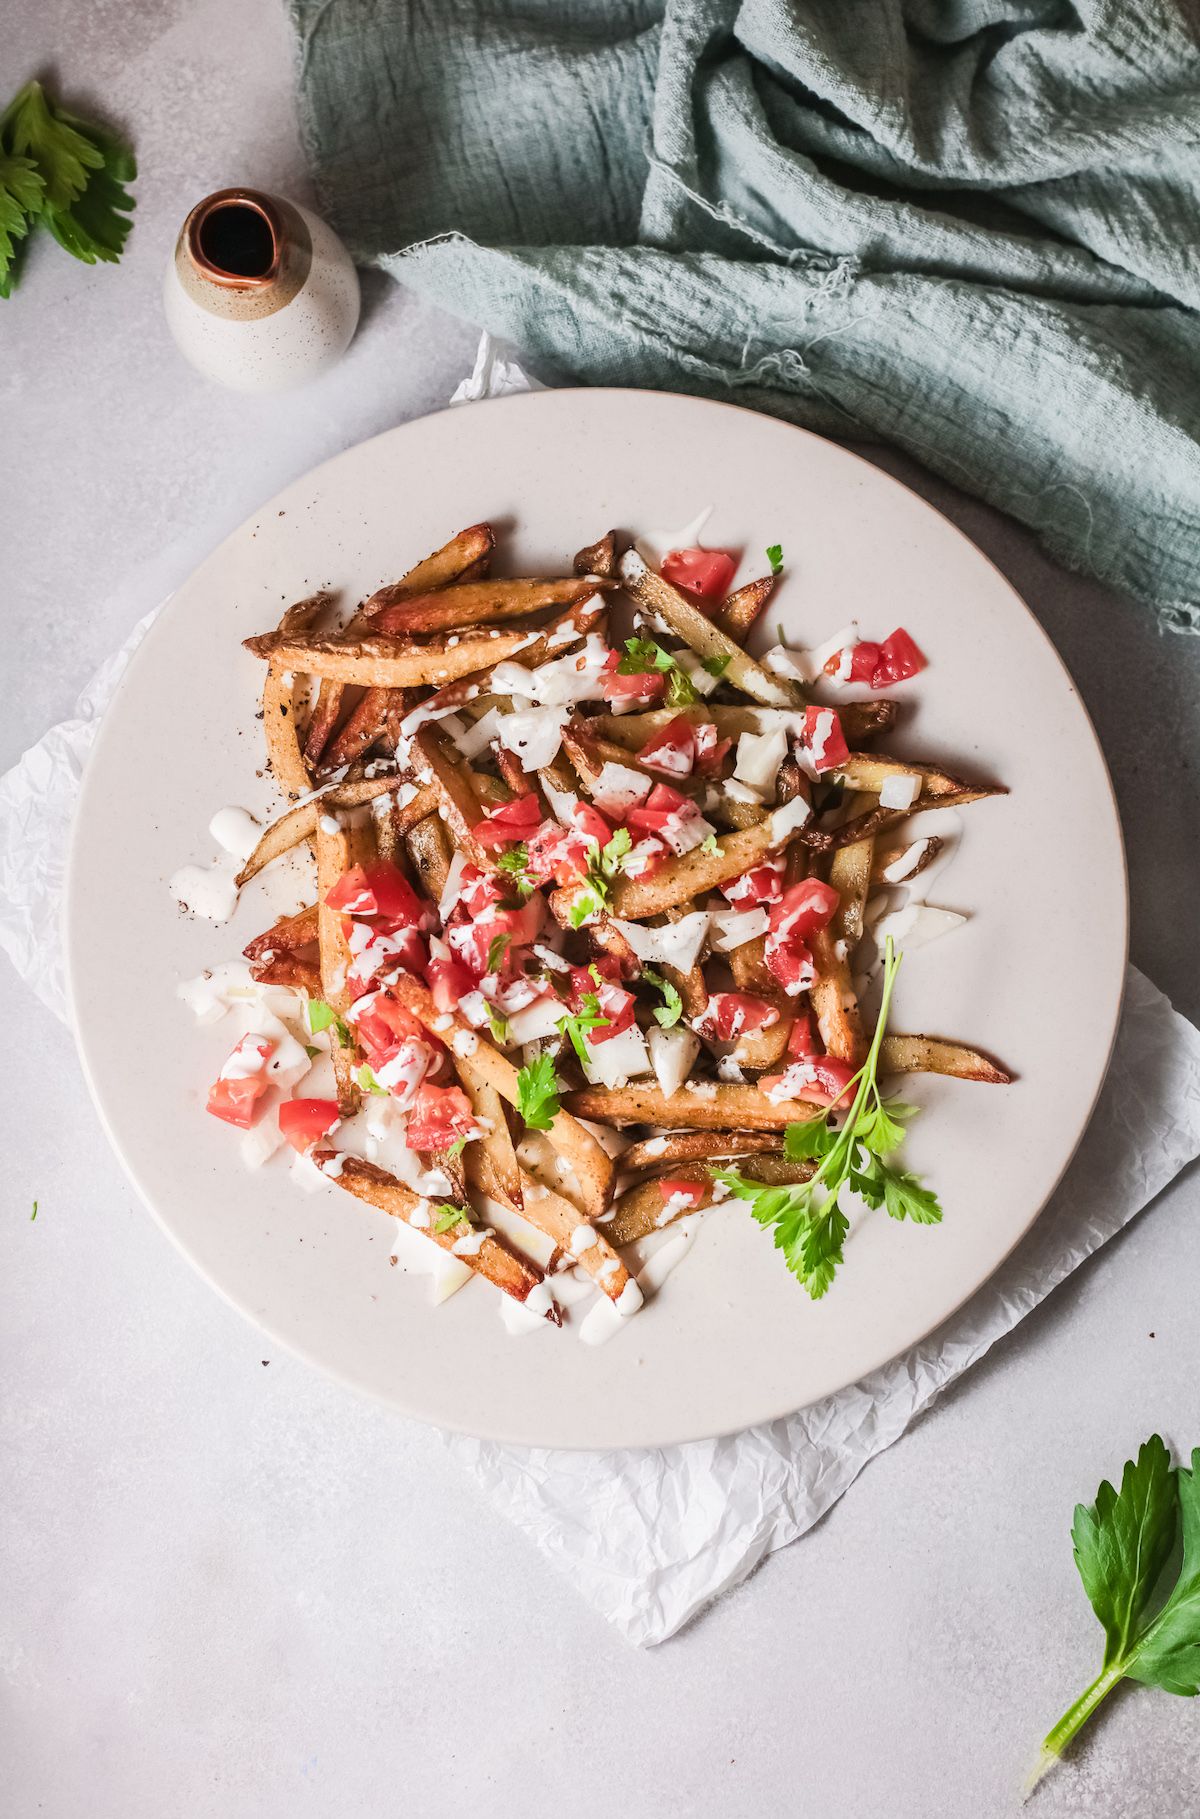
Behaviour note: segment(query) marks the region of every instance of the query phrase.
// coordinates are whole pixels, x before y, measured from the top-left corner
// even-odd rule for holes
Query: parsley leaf
[[[694,704],[699,698],[698,692],[688,676],[682,669],[677,666],[669,671],[666,677],[666,686],[664,700],[666,707],[674,709],[681,709]]]
[[[1045,1739],[1030,1790],[1052,1766],[1109,1692],[1125,1677],[1184,1697],[1200,1693],[1200,1447],[1192,1451],[1191,1466],[1174,1469],[1162,1438],[1155,1433],[1140,1447],[1136,1461],[1126,1462],[1118,1491],[1107,1481],[1101,1483],[1093,1505],[1076,1507],[1072,1532],[1075,1559],[1087,1596],[1105,1631],[1106,1645],[1101,1673],[1063,1715]],[[1182,1558],[1177,1578],[1164,1599],[1158,1582],[1173,1553],[1182,1529]]]
[[[34,1199],[32,1207],[31,1222],[37,1219],[39,1204],[38,1200]]]
[[[714,855],[718,854],[721,850],[718,839],[715,833],[710,833],[701,844],[700,850],[707,854]]]
[[[364,1063],[357,1070],[354,1077],[357,1084],[361,1090],[380,1095],[387,1096],[388,1089],[379,1083],[372,1069]]]
[[[8,296],[15,275],[16,243],[29,232],[39,211],[44,193],[44,183],[32,159],[4,153],[0,141],[0,296]]]
[[[327,1002],[321,1000],[309,999],[306,1006],[308,1025],[311,1033],[316,1034],[332,1028],[339,1045],[344,1048],[352,1047],[353,1039],[347,1025]]]
[[[526,843],[518,843],[504,851],[497,859],[496,864],[498,870],[511,876],[514,884],[521,898],[528,898],[536,887],[534,880],[528,871],[528,847]]]
[[[531,1064],[519,1069],[517,1110],[528,1127],[537,1130],[549,1130],[560,1108],[559,1096],[560,1083],[556,1073],[552,1054],[546,1052]]]
[[[503,933],[493,938],[489,945],[486,970],[488,974],[497,973],[502,966],[506,952],[511,943],[511,934]]]
[[[462,1155],[468,1141],[468,1136],[464,1134],[453,1141],[448,1147],[445,1153],[449,1158],[454,1159]]]
[[[127,218],[135,203],[125,186],[136,176],[136,164],[129,150],[102,128],[79,119],[51,103],[38,81],[27,83],[0,117],[0,295],[10,295],[14,274],[11,242],[41,221],[64,249],[85,263],[115,262],[120,256],[131,224]]]
[[[783,564],[783,557],[782,546],[778,543],[767,547],[765,553],[770,566],[772,575],[777,576],[782,572]]]
[[[433,1228],[435,1233],[443,1234],[461,1224],[470,1226],[472,1222],[468,1214],[460,1207],[445,1202],[438,1210],[438,1215]]]
[[[569,913],[572,928],[579,928],[588,917],[602,909],[608,901],[611,884],[622,869],[622,862],[632,848],[632,838],[627,828],[622,827],[617,829],[607,844],[601,850],[596,842],[584,879],[572,902]]]
[[[484,1005],[487,1018],[493,1037],[498,1043],[507,1044],[510,1039],[510,1028],[508,1019],[494,1011],[491,1006]]]
[[[935,1194],[914,1176],[893,1167],[884,1159],[903,1141],[903,1122],[916,1108],[882,1099],[877,1082],[877,1068],[896,976],[902,958],[887,939],[883,994],[878,1020],[867,1060],[845,1090],[855,1089],[853,1101],[840,1128],[833,1126],[831,1112],[822,1119],[786,1127],[784,1154],[789,1161],[813,1160],[818,1164],[809,1180],[792,1186],[764,1188],[728,1170],[718,1176],[736,1197],[747,1200],[757,1222],[774,1228],[774,1244],[784,1252],[787,1265],[815,1300],[826,1294],[843,1259],[848,1222],[838,1200],[844,1185],[860,1195],[871,1208],[885,1207],[890,1217],[928,1225],[940,1222],[943,1213]]]
[[[626,675],[659,672],[665,673],[676,667],[676,658],[653,640],[634,637],[624,641],[625,654],[618,663],[618,673]]]
[[[597,994],[584,992],[581,999],[582,1009],[579,1013],[569,1014],[560,1020],[558,1026],[559,1033],[568,1037],[585,1071],[591,1057],[586,1037],[596,1029],[608,1027],[611,1021],[601,1010]]]
[[[727,654],[723,654],[702,659],[702,666],[707,673],[719,680],[724,674],[732,658]]]
[[[654,969],[643,966],[640,975],[641,979],[662,993],[664,1001],[663,1006],[655,1008],[653,1015],[661,1027],[665,1029],[674,1027],[680,1020],[683,1012],[683,1001],[677,988],[668,980]]]

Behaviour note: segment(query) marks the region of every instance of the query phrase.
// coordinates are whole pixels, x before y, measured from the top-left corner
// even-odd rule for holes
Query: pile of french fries
[[[784,1159],[784,1127],[826,1115],[835,1098],[826,1090],[790,1098],[759,1084],[786,1076],[799,1018],[815,1021],[821,1054],[853,1071],[866,1051],[855,966],[868,897],[912,845],[905,821],[927,807],[972,804],[997,789],[864,749],[896,723],[892,699],[848,701],[836,710],[849,755],[815,777],[800,744],[808,691],[750,656],[744,640],[776,584],[768,575],[705,609],[608,534],[576,555],[570,574],[552,579],[492,578],[493,529],[477,523],[335,624],[333,599],[321,594],[288,609],[277,628],[245,643],[267,666],[261,706],[271,772],[290,805],[264,832],[238,883],[307,843],[315,856],[314,902],[269,927],[245,949],[255,978],[333,1007],[345,1036],[332,1050],[341,1125],[360,1113],[366,1054],[356,1038],[356,1009],[369,991],[421,1031],[431,1057],[429,1078],[462,1088],[474,1119],[468,1139],[422,1152],[422,1162],[451,1188],[437,1203],[338,1144],[337,1126],[312,1143],[310,1159],[346,1192],[408,1224],[534,1312],[560,1325],[557,1271],[582,1269],[623,1316],[642,1300],[625,1250],[677,1218],[723,1199],[716,1175],[729,1166],[764,1184],[804,1181],[814,1165]],[[421,954],[442,953],[463,876],[524,886],[509,908],[538,900],[542,926],[535,941],[515,942],[452,1003],[433,989],[425,962],[387,963],[371,979],[354,978],[353,915],[326,902],[341,880],[384,862],[397,870],[424,905]],[[632,775],[633,799],[664,783],[707,819],[708,834],[641,867],[616,854],[597,897],[568,868],[530,883],[518,834],[505,843],[488,836],[488,822],[506,804],[532,797],[528,824],[577,826],[579,805],[606,804],[612,829],[611,778]],[[657,931],[714,907],[714,893],[766,865],[785,889],[813,877],[837,892],[836,912],[811,938],[811,982],[786,991],[768,964],[763,932],[721,952],[706,933],[685,967],[638,959]],[[518,1044],[506,1038],[509,1007],[524,994],[558,994],[564,1020],[579,1009],[580,978],[595,983],[594,1012],[615,993],[633,998],[632,1026],[658,1055],[664,998],[677,1005],[672,1066],[685,1077],[673,1080],[649,1066],[622,1082],[582,1066],[569,1030]],[[703,685],[674,707],[621,697],[606,699],[595,656],[623,650],[627,634],[649,639],[679,673]],[[480,749],[468,736],[490,714],[492,727],[537,701],[540,677],[571,677],[571,664],[591,682],[576,701],[560,688],[548,708],[562,734],[531,770],[499,736]],[[993,1083],[1008,1077],[982,1053],[926,1035],[887,1035],[882,1072],[928,1071]],[[772,788],[727,788],[742,737],[779,726],[789,735]],[[714,758],[704,771],[665,770],[640,754],[681,719]],[[524,1125],[522,1073],[549,1054],[558,1091],[540,1130]],[[549,1263],[536,1264],[515,1238],[487,1226],[486,1204],[498,1203],[553,1242]],[[714,1003],[761,1005],[744,1031],[713,1020]],[[912,779],[908,809],[880,806],[888,778]],[[603,1018],[584,1019],[583,1041],[605,1041]],[[927,838],[908,875],[933,858],[939,841]],[[596,869],[601,840],[575,843]],[[534,679],[525,694],[513,687],[515,665]]]

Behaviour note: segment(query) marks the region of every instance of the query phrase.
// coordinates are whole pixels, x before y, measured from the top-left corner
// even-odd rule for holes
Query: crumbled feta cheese
[[[812,811],[809,803],[801,795],[770,814],[770,843],[774,846],[783,844],[810,819]]]
[[[677,1026],[671,1029],[651,1028],[647,1036],[650,1054],[655,1074],[661,1090],[668,1096],[680,1091],[700,1050],[700,1040],[691,1030]]]
[[[654,927],[618,918],[612,918],[612,924],[624,937],[639,960],[652,965],[668,965],[686,973],[695,964],[710,926],[711,917],[707,911],[695,911],[683,917],[679,921]]]
[[[879,807],[900,810],[905,810],[911,807],[920,793],[922,780],[918,774],[892,774],[886,777],[880,790],[879,799]]]
[[[774,796],[779,768],[787,754],[787,738],[783,728],[776,728],[761,734],[744,732],[739,739],[733,776],[761,797]]]

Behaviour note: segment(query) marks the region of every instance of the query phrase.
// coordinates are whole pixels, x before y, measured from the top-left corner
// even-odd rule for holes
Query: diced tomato
[[[819,774],[846,764],[850,758],[838,713],[833,709],[809,705],[806,709],[802,743],[807,748],[814,771]]]
[[[432,906],[421,900],[397,868],[389,862],[380,860],[368,867],[354,866],[341,876],[326,896],[327,907],[354,917],[378,917],[395,926],[419,928],[432,925]]]
[[[826,1055],[793,1062],[784,1073],[759,1078],[760,1089],[777,1100],[793,1099],[823,1105],[832,1105],[844,1098],[847,1088],[855,1074],[854,1066],[843,1060]]]
[[[669,853],[664,843],[651,834],[634,844],[623,863],[623,874],[630,878],[649,878],[665,861]]]
[[[587,1038],[592,1043],[599,1044],[609,1040],[634,1026],[636,1001],[632,993],[615,984],[606,981],[595,990],[601,1012],[608,1020],[606,1026],[596,1028]]]
[[[377,1082],[397,1101],[400,1109],[407,1110],[414,1102],[417,1092],[428,1079],[438,1072],[440,1063],[438,1052],[423,1033],[418,1037],[407,1037],[396,1044],[393,1051],[372,1061]]]
[[[714,777],[719,774],[722,764],[731,747],[731,739],[719,739],[716,724],[709,722],[703,722],[692,726],[695,749],[695,769],[703,776]]]
[[[209,1113],[240,1128],[249,1128],[255,1118],[259,1102],[270,1086],[266,1068],[278,1045],[270,1038],[251,1033],[242,1037],[225,1062],[219,1076],[210,1089],[206,1108]]]
[[[426,942],[416,928],[403,926],[391,928],[354,921],[350,925],[348,940],[353,958],[347,973],[347,986],[352,998],[357,999],[371,990],[378,975],[385,970],[390,971],[398,967],[411,972],[423,972],[428,958]]]
[[[659,834],[674,817],[690,818],[699,814],[697,804],[668,785],[656,784],[642,806],[630,809],[625,818],[629,827]]]
[[[432,995],[435,1007],[442,1014],[456,1010],[462,997],[474,989],[475,981],[466,967],[452,958],[432,960],[426,969],[426,980]]]
[[[587,839],[596,841],[601,848],[610,841],[613,835],[613,828],[602,814],[589,804],[581,802],[576,804],[572,812],[572,826]]]
[[[503,935],[509,939],[505,959],[510,960],[515,949],[526,946],[536,939],[542,927],[546,910],[545,898],[535,892],[520,908],[511,910],[492,907],[474,917],[463,915],[461,907],[457,909],[446,931],[446,938],[454,953],[477,980],[487,972],[492,943]]]
[[[511,844],[526,841],[540,826],[543,818],[537,796],[528,792],[493,810],[473,830],[474,840],[486,850],[495,851]]]
[[[721,1041],[732,1041],[771,1027],[779,1022],[779,1010],[761,997],[735,992],[718,992],[710,994],[706,1010],[695,1026],[701,1033]]]
[[[809,878],[791,887],[769,913],[769,939],[781,942],[797,939],[803,940],[827,926],[837,909],[840,899],[839,893],[830,885],[819,879]]]
[[[381,990],[356,1003],[352,1023],[360,1046],[373,1064],[394,1051],[398,1043],[405,1040],[430,1040],[422,1023],[387,990]]]
[[[336,1100],[314,1098],[286,1100],[279,1106],[278,1119],[280,1131],[288,1143],[299,1152],[303,1152],[321,1137],[329,1133],[339,1123],[339,1109]]]
[[[811,1059],[821,1054],[814,1031],[812,1018],[809,1012],[796,1013],[789,1036],[786,1052],[790,1060],[798,1060]]]
[[[465,1092],[457,1086],[439,1087],[426,1082],[417,1090],[408,1118],[406,1138],[407,1147],[414,1150],[429,1151],[447,1148],[461,1137],[473,1138],[480,1132]]]
[[[600,981],[620,985],[623,981],[621,963],[615,955],[608,952],[602,952],[587,966],[572,966],[570,976],[572,1007],[577,1010],[581,1007],[583,995],[598,990],[596,974],[600,975]]]
[[[870,680],[872,689],[883,689],[914,676],[927,666],[927,659],[904,628],[897,628],[880,646],[878,662]]]
[[[728,880],[719,887],[729,902],[754,906],[777,901],[783,896],[783,881],[785,874],[785,863],[782,857],[770,859],[733,879]]]
[[[816,974],[811,953],[806,945],[798,939],[773,944],[769,938],[764,949],[765,964],[787,995],[796,996],[810,987]]]
[[[648,768],[669,776],[685,777],[691,774],[697,753],[697,741],[691,724],[685,715],[679,715],[647,742],[637,754],[639,761]]]
[[[686,1197],[692,1207],[698,1206],[704,1199],[706,1190],[703,1184],[682,1179],[660,1178],[658,1182],[659,1189],[665,1204],[678,1197]]]
[[[542,884],[553,878],[561,886],[580,878],[586,869],[590,849],[582,835],[547,819],[528,842],[527,870],[537,883]]]
[[[850,682],[871,683],[878,663],[881,647],[876,641],[863,640],[850,647],[850,664],[848,677],[842,674],[846,652],[845,648],[837,652],[824,664],[824,674]]]
[[[612,651],[604,666],[603,694],[605,699],[619,714],[642,706],[647,708],[657,705],[664,693],[665,681],[663,673],[656,670],[628,675],[619,673],[618,666],[624,653]]]
[[[723,597],[728,591],[736,569],[736,564],[732,556],[725,551],[698,547],[670,551],[662,560],[661,575],[672,585],[700,598]]]

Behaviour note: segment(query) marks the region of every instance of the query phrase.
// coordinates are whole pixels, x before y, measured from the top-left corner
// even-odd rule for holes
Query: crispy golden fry
[[[622,1126],[638,1123],[706,1129],[778,1130],[793,1122],[806,1122],[822,1116],[828,1108],[794,1100],[774,1104],[757,1086],[714,1082],[694,1083],[668,1096],[658,1086],[638,1081],[623,1088],[588,1087],[565,1094],[563,1102],[577,1117]]]
[[[664,977],[680,992],[684,1015],[689,1023],[702,1016],[708,1007],[709,995],[703,971],[699,959],[686,972],[664,963],[659,969]],[[674,923],[679,921],[699,907],[693,900],[667,911],[664,920]]]
[[[691,1130],[675,1132],[633,1143],[619,1157],[619,1168],[622,1175],[650,1172],[656,1174],[671,1173],[675,1164],[731,1159],[753,1155],[782,1155],[778,1133],[768,1132]]]
[[[244,958],[254,960],[263,959],[273,954],[292,953],[296,950],[316,943],[319,939],[318,908],[315,903],[291,915],[281,917],[264,932],[250,941],[243,949]]]
[[[368,751],[385,732],[399,691],[381,688],[368,688],[325,749],[321,763],[322,771],[335,770],[355,762]]]
[[[939,1074],[991,1084],[1009,1084],[1012,1077],[986,1056],[958,1043],[924,1035],[905,1035],[894,1033],[885,1035],[881,1048],[880,1072],[884,1074],[921,1072]]]
[[[636,552],[630,549],[621,559],[618,570],[622,583],[647,613],[659,616],[702,659],[728,659],[722,678],[767,707],[804,707],[804,696],[794,685],[768,673],[682,593],[649,568]]]
[[[683,855],[670,858],[653,874],[640,878],[619,878],[611,889],[609,907],[611,914],[620,918],[641,920],[680,906],[692,898],[701,896],[762,862],[786,843],[773,838],[771,821],[767,820],[750,828],[722,836],[717,840],[715,852],[698,847]],[[571,887],[565,887],[567,896],[571,895]]]
[[[472,831],[485,816],[471,769],[464,761],[451,756],[433,725],[425,725],[417,730],[413,740],[419,752],[419,767],[427,768],[432,774],[432,788],[437,792],[443,817],[473,863],[485,870],[495,869],[495,858],[475,842]]]
[[[629,1190],[618,1199],[606,1228],[611,1244],[623,1247],[645,1237],[693,1210],[706,1210],[717,1204],[739,1204],[714,1193],[711,1171],[692,1162],[671,1170],[669,1180],[688,1181],[704,1188],[704,1196],[695,1208],[679,1207],[666,1216],[667,1200],[660,1186],[660,1177],[645,1180]],[[747,1179],[769,1184],[790,1185],[810,1179],[816,1165],[810,1161],[789,1164],[779,1156],[754,1156],[744,1162],[736,1162],[737,1172]]]
[[[543,1281],[541,1271],[527,1259],[516,1254],[503,1239],[491,1233],[482,1237],[477,1249],[459,1250],[467,1224],[476,1232],[480,1229],[470,1209],[463,1208],[463,1223],[438,1232],[438,1212],[384,1170],[355,1157],[321,1146],[311,1152],[316,1166],[338,1170],[330,1176],[343,1189],[420,1232],[443,1249],[456,1255],[471,1269],[523,1304]],[[539,1309],[554,1326],[562,1325],[561,1310],[546,1288],[540,1298],[549,1303]]]
[[[769,599],[776,585],[776,576],[769,574],[746,583],[727,597],[716,615],[716,625],[730,638],[743,644],[747,634]]]
[[[359,805],[396,790],[402,779],[395,775],[388,777],[356,780],[330,786],[318,796],[295,805],[265,829],[256,847],[235,880],[240,888],[275,859],[314,835],[319,814]],[[436,807],[436,800],[431,790],[421,793],[406,809],[397,811],[401,818],[411,815],[414,823]]]
[[[469,1060],[455,1057],[455,1067],[485,1133],[481,1139],[468,1145],[464,1153],[468,1176],[478,1175],[473,1184],[494,1198],[518,1212],[522,1211],[523,1188],[519,1165],[500,1094],[478,1073]]]
[[[410,636],[363,636],[356,634],[338,634],[325,637],[302,636],[291,638],[277,632],[244,641],[247,648],[269,659],[273,667],[309,673],[338,682],[384,688],[446,683],[517,655],[528,647],[536,627],[501,632],[497,637],[438,638],[417,645]]]
[[[302,797],[311,790],[311,779],[305,758],[298,718],[293,665],[270,663],[264,685],[262,700],[263,725],[270,768],[281,791],[290,798]],[[282,617],[276,636],[282,639],[303,638],[309,634],[309,628],[334,596],[327,593],[318,593],[289,607]]]
[[[611,1300],[619,1301],[630,1279],[629,1271],[614,1249],[606,1232],[586,1222],[572,1204],[547,1184],[526,1175],[523,1217],[551,1238],[593,1277],[598,1288]]]
[[[428,634],[522,618],[547,607],[571,605],[616,584],[592,575],[553,579],[491,580],[461,583],[436,591],[419,593],[386,605],[368,603],[362,612],[371,633]]]
[[[603,597],[593,594],[572,606],[564,613],[548,620],[540,627],[537,639],[519,652],[516,659],[527,669],[535,668],[549,657],[560,657],[577,648],[577,641],[555,641],[555,635],[569,625],[581,639],[592,631],[602,630],[607,616],[607,603]],[[493,638],[486,668],[467,673],[439,688],[426,705],[432,710],[460,707],[479,701],[483,712],[482,697],[489,695],[494,669],[503,658]],[[492,697],[487,705],[503,705],[507,697]]]
[[[319,998],[321,994],[320,972],[317,963],[293,953],[284,952],[252,960],[250,968],[251,975],[258,983],[279,986],[302,992],[310,997]]]
[[[610,578],[615,574],[616,562],[615,550],[616,536],[615,530],[610,530],[597,542],[578,551],[573,560],[572,567],[576,574]]]
[[[437,904],[445,889],[451,861],[450,844],[440,816],[434,812],[409,830],[406,842],[410,859],[426,896]]]
[[[606,718],[603,722],[605,739],[635,751],[681,714],[694,724],[713,723],[717,728],[719,738],[736,741],[744,732],[761,733],[781,727],[786,731],[799,731],[803,724],[803,711],[782,710],[744,705],[713,705],[703,701],[681,709],[658,709]],[[870,737],[893,724],[897,705],[887,698],[876,701],[849,703],[837,709],[847,743]]]
[[[909,883],[928,867],[943,849],[945,843],[940,836],[926,836],[914,842],[895,844],[881,847],[877,844],[872,862],[871,883],[877,885],[893,883]],[[891,867],[900,865],[909,855],[913,847],[919,849],[912,857],[902,876],[890,880],[886,875]]]
[[[777,993],[765,994],[779,1012],[779,1020],[770,1027],[738,1037],[731,1052],[733,1061],[741,1068],[759,1072],[764,1072],[777,1066],[784,1056],[793,1023],[793,1008],[788,1000]]]
[[[346,978],[352,956],[342,928],[342,916],[326,907],[325,898],[342,874],[354,863],[369,863],[374,853],[370,827],[351,824],[340,827],[336,833],[330,831],[319,818],[315,835],[317,874],[321,996],[343,1020],[351,1004]],[[333,1042],[331,1049],[338,1103],[343,1117],[353,1116],[359,1105],[361,1095],[354,1078],[355,1065],[352,1050]]]
[[[914,776],[920,779],[920,791],[912,812],[921,807],[960,805],[1008,793],[1005,786],[972,783],[953,776],[934,766],[885,756],[851,751],[848,763],[839,767],[836,774],[845,778],[847,785],[855,790],[877,795],[889,776]]]
[[[866,1056],[866,1040],[853,979],[851,959],[863,932],[863,915],[870,877],[874,841],[868,836],[843,846],[832,855],[827,882],[839,893],[839,905],[830,924],[811,938],[810,947],[816,973],[809,994],[824,1045],[830,1054],[859,1068]]]
[[[393,988],[400,1001],[431,1030],[454,1048],[456,1036],[476,1074],[491,1086],[511,1105],[519,1107],[518,1070],[487,1037],[472,1030],[465,1020],[452,1013],[453,1031],[446,1028],[444,1016],[438,1013],[428,990],[410,976],[402,976]],[[613,1163],[599,1144],[569,1112],[560,1111],[546,1133],[551,1144],[570,1165],[576,1177],[585,1212],[595,1216],[604,1210],[613,1177]]]

